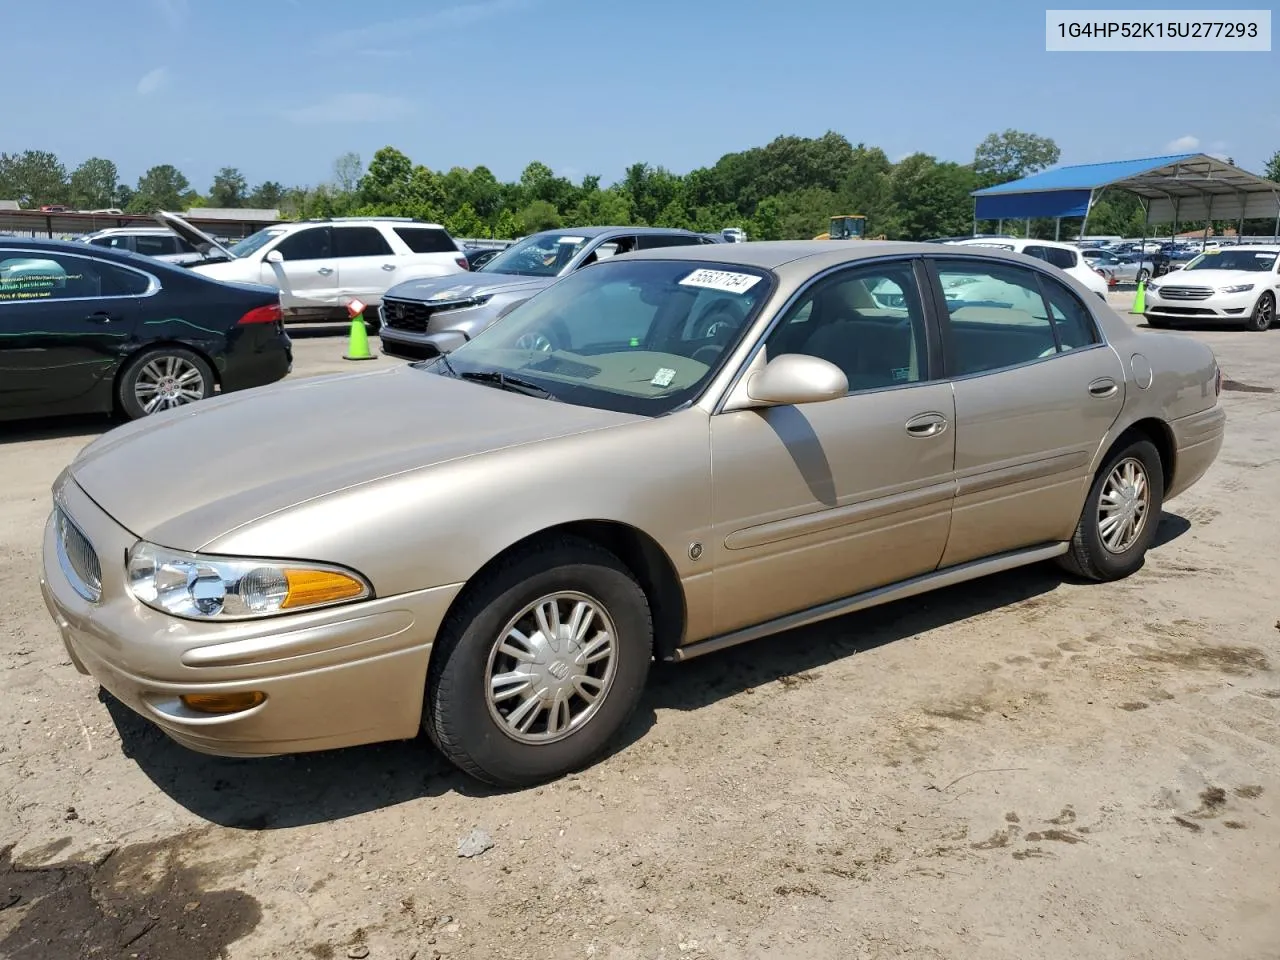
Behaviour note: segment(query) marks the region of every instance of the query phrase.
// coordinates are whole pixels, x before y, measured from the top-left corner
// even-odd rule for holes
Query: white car
[[[1276,322],[1277,301],[1280,297],[1280,245],[1239,245],[1206,250],[1183,267],[1147,284],[1144,316],[1151,327],[1166,327],[1178,320],[1218,323],[1229,322],[1256,331],[1267,330]]]
[[[996,239],[976,237],[947,242],[962,246],[978,246],[1013,251],[1042,260],[1060,268],[1105,301],[1109,284],[1106,276],[1088,265],[1078,248],[1067,243],[1030,239]]]
[[[174,214],[161,212],[156,218],[215,261],[196,264],[191,269],[219,280],[267,284],[278,289],[286,320],[325,320],[345,317],[346,304],[355,298],[374,308],[389,288],[409,280],[440,277],[468,271],[467,259],[444,227],[407,218],[339,218],[278,224],[263,229],[227,248]],[[376,326],[377,310],[364,313],[371,328]]]
[[[190,265],[201,261],[205,258],[194,246],[166,227],[124,227],[103,229],[78,238],[78,241],[105,248],[129,251],[179,265]]]

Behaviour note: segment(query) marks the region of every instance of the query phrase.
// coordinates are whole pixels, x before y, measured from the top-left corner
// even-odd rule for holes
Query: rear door
[[[1065,285],[1046,272],[1016,264],[958,257],[930,257],[935,299],[946,308],[940,311],[946,367],[955,394],[956,500],[943,567],[1002,552],[1069,538],[1078,520],[1089,481],[1088,469],[1100,444],[1124,406],[1124,369],[1115,351],[1103,341],[1086,305]]]
[[[332,228],[333,251],[338,267],[339,298],[344,301],[354,297],[371,306],[380,302],[383,293],[396,282],[396,275],[399,258],[379,228],[371,225],[339,225]]]
[[[340,305],[338,262],[333,253],[331,230],[330,226],[311,226],[287,234],[272,248],[281,254],[284,262],[276,263],[264,258],[261,265],[262,281],[281,290],[281,306],[287,309]]]
[[[0,248],[0,405],[9,410],[49,407],[76,400],[97,388],[107,388],[125,348],[132,337],[137,319],[136,298],[159,289],[154,277],[139,270],[85,256],[38,249],[25,250]]]

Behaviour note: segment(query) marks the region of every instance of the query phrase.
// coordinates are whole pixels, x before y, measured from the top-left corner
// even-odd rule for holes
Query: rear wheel
[[[1123,579],[1142,567],[1146,553],[1153,541],[1161,514],[1164,493],[1162,461],[1156,448],[1148,439],[1134,439],[1112,453],[1094,479],[1068,551],[1061,559],[1062,565],[1076,575],[1096,581]]]
[[[1144,283],[1150,278],[1150,272],[1145,268],[1139,270],[1136,277],[1136,283]]]
[[[457,766],[481,780],[500,786],[527,786],[554,778],[586,765],[604,750],[635,709],[647,679],[652,649],[652,624],[647,598],[626,567],[613,554],[585,540],[567,537],[516,553],[475,583],[439,632],[429,671],[423,725],[436,746]]]
[[[214,392],[215,381],[212,368],[202,357],[183,347],[163,346],[145,350],[129,361],[117,381],[117,399],[120,408],[128,418],[135,419],[204,399]]]
[[[1267,290],[1260,296],[1252,314],[1246,324],[1247,329],[1260,332],[1269,329],[1275,321],[1276,305],[1274,294]]]

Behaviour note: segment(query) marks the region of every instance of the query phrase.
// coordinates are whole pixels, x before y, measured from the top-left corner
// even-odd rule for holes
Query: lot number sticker
[[[679,281],[680,285],[710,289],[737,294],[745,293],[761,279],[759,276],[741,273],[708,269],[698,269]]]

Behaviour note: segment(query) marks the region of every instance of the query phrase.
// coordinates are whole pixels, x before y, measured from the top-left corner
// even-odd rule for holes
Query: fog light
[[[226,714],[246,710],[265,702],[266,694],[258,691],[247,692],[192,694],[181,695],[179,699],[190,710],[203,713],[216,714]]]

